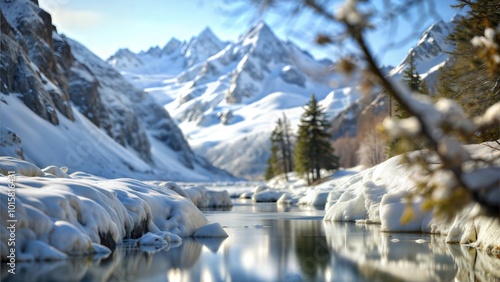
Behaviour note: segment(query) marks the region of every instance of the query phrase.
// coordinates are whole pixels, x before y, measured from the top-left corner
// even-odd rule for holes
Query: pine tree
[[[488,58],[479,56],[477,47],[472,45],[471,40],[474,36],[484,36],[484,32],[487,27],[496,28],[500,23],[500,0],[458,0],[459,4],[454,7],[465,8],[467,15],[458,19],[453,30],[447,38],[455,46],[455,50],[450,53],[450,59],[448,64],[441,69],[438,79],[437,93],[441,96],[449,98],[457,101],[462,105],[469,116],[474,117],[482,114],[489,107],[495,103],[500,101],[500,72],[489,69]],[[500,139],[500,129],[493,129],[480,136],[475,137],[478,142]]]
[[[425,79],[422,79],[421,85],[420,88],[420,93],[426,95],[430,95],[430,91],[427,85],[427,83]]]
[[[267,162],[267,167],[265,173],[265,179],[267,180],[275,176],[281,174],[285,174],[286,181],[288,181],[287,173],[293,171],[293,163],[292,158],[293,146],[291,140],[292,139],[291,132],[291,125],[285,114],[283,112],[283,118],[279,118],[276,123],[276,125],[271,134],[271,155]]]
[[[414,61],[414,55],[412,50],[408,59],[408,66],[403,72],[402,82],[413,92],[418,92],[423,93],[422,88],[423,90],[422,84],[422,80],[416,68]],[[394,105],[395,116],[401,119],[410,117],[408,114],[396,101]]]
[[[278,175],[278,170],[277,165],[278,161],[277,160],[277,156],[278,148],[273,143],[271,146],[271,155],[267,161],[267,166],[265,172],[264,178],[267,180],[269,180],[275,176]]]
[[[301,175],[305,176],[309,184],[321,177],[320,173],[321,169],[333,170],[338,168],[338,157],[334,156],[334,151],[329,141],[330,136],[327,132],[329,125],[324,109],[318,104],[313,93],[309,102],[306,106],[300,120],[297,137],[297,143],[295,151],[295,171]]]
[[[417,92],[423,94],[427,94],[429,93],[427,85],[424,79],[423,81],[416,68],[414,60],[413,50],[408,58],[408,66],[403,72],[402,82],[413,92]],[[404,142],[400,138],[396,138],[387,144],[387,148],[386,155],[390,157],[406,152],[419,149],[420,146],[408,142]],[[394,118],[402,119],[410,117],[406,110],[401,107],[398,102],[394,102]]]

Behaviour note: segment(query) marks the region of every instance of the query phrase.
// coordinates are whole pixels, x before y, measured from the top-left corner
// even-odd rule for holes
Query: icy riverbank
[[[402,162],[400,157],[394,157],[376,166],[359,172],[347,170],[338,172],[331,177],[332,179],[314,187],[307,187],[292,177],[293,183],[286,183],[276,178],[267,183],[271,190],[261,190],[253,195],[253,199],[260,199],[271,191],[276,194],[276,188],[282,195],[277,204],[302,204],[312,206],[325,206],[326,213],[324,221],[354,221],[362,223],[368,223],[381,224],[381,231],[394,232],[418,232],[435,233],[445,235],[447,243],[461,243],[476,247],[490,253],[500,253],[500,224],[498,219],[479,215],[479,206],[475,204],[470,204],[455,217],[447,220],[436,216],[432,210],[426,210],[422,208],[423,199],[419,197],[414,198],[411,204],[413,215],[405,225],[401,221],[401,217],[408,204],[407,196],[416,189],[418,181],[431,181],[428,176],[425,176],[419,166],[409,167]],[[500,166],[500,146],[492,141],[488,144],[466,146],[473,157],[486,157]],[[490,198],[500,203],[500,182],[498,190],[492,191]],[[433,181],[445,181],[438,176]]]
[[[124,239],[137,239],[138,244],[147,245],[151,244],[164,245],[182,238],[200,234],[204,237],[215,236],[227,236],[222,228],[216,224],[208,225],[208,221],[191,200],[173,191],[179,188],[173,184],[161,186],[132,179],[107,179],[80,172],[67,175],[65,171],[53,166],[43,171],[31,163],[8,157],[0,157],[0,171],[5,177],[0,177],[0,253],[2,260],[13,253],[17,261],[30,260],[53,260],[64,259],[69,256],[108,252]],[[214,205],[227,205],[229,197],[219,193],[214,197],[198,188],[201,199]]]

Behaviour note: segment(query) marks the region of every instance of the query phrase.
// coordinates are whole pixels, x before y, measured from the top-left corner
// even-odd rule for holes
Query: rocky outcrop
[[[2,68],[6,75],[7,81],[11,82],[3,93],[16,92],[20,93],[25,104],[39,115],[54,124],[58,124],[57,110],[69,119],[73,120],[73,114],[70,104],[67,83],[67,78],[64,74],[67,69],[64,65],[59,64],[59,57],[64,55],[64,47],[60,44],[56,45],[61,52],[55,52],[55,45],[52,38],[53,30],[51,16],[31,1],[13,1],[11,2],[2,2],[2,10],[8,11],[2,15],[2,54],[8,54],[6,61],[2,60]],[[71,55],[65,59],[71,62]]]
[[[9,95],[9,93],[16,93],[28,108],[44,119],[55,125],[59,124],[59,120],[55,110],[56,106],[53,97],[46,88],[45,85],[55,85],[51,80],[41,72],[39,68],[31,63],[30,53],[24,35],[12,26],[2,13],[0,13],[1,29],[1,45],[0,50],[2,55],[2,59],[0,63],[1,92],[5,95]],[[72,117],[71,109],[64,111],[68,117]],[[62,96],[61,98],[69,105],[69,99],[63,99],[67,97]],[[2,7],[7,4],[2,1]],[[60,106],[63,103],[56,103]]]

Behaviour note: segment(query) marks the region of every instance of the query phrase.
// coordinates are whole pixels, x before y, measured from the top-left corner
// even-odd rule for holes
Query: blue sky
[[[173,37],[183,40],[188,40],[193,36],[198,34],[208,25],[218,37],[224,40],[233,40],[246,30],[254,18],[233,9],[229,14],[224,0],[144,0],[140,1],[134,0],[88,0],[84,1],[70,0],[39,0],[40,6],[51,13],[58,31],[80,42],[105,60],[120,48],[128,48],[135,52],[157,45],[162,46]],[[426,6],[422,9],[427,9],[437,12],[434,14],[426,12],[426,17],[416,17],[417,13],[411,10],[405,11],[408,21],[402,21],[369,36],[372,47],[376,52],[385,51],[378,59],[384,64],[397,65],[404,57],[410,47],[416,43],[420,34],[424,30],[438,18],[449,20],[457,11],[448,7],[456,1],[435,0],[435,6]],[[314,40],[312,34],[304,31],[329,27],[315,20],[314,16],[308,15],[293,19],[267,12],[263,17],[280,38],[291,40],[317,57],[336,57],[346,51],[316,46],[310,43]],[[398,42],[403,40],[399,48],[387,48],[387,42]],[[374,0],[383,4],[384,0]]]

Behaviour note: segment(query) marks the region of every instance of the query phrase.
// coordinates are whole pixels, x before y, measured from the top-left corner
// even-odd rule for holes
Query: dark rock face
[[[289,67],[291,68],[284,69],[280,74],[280,76],[285,82],[296,85],[303,88],[305,87],[306,80],[305,76],[300,73],[297,69],[293,68]]]
[[[93,123],[97,126],[106,130],[109,135],[111,127],[108,115],[102,102],[98,89],[99,83],[93,79],[85,79],[91,77],[92,78],[91,74],[88,68],[76,61],[70,69],[69,78],[69,91],[71,100],[77,109],[89,119]]]
[[[54,51],[54,43],[52,38],[53,28],[50,14],[39,8],[36,3],[19,1],[14,1],[8,3],[2,2],[2,8],[9,9],[9,18],[2,20],[2,32],[4,29],[4,20],[6,21],[5,25],[10,25],[10,34],[16,34],[10,39],[16,41],[20,46],[20,48],[13,48],[19,57],[23,52],[30,60],[18,58],[18,66],[16,79],[19,87],[10,90],[23,94],[23,100],[28,107],[44,118],[54,124],[58,124],[58,119],[56,109],[70,120],[74,119],[70,103],[67,85],[67,80],[64,74],[64,67],[59,64]],[[36,98],[32,96],[43,96],[42,104],[35,102]],[[33,70],[33,66],[28,62],[32,63],[38,67]],[[67,60],[71,60],[70,56]]]
[[[372,93],[372,94],[361,99],[344,110],[331,119],[331,125],[329,132],[333,141],[339,138],[343,137],[348,136],[352,138],[357,136],[358,132],[358,124],[359,118],[364,111],[369,111],[374,113],[378,115],[388,111],[388,103],[387,98],[383,98],[377,101],[377,103],[373,103],[377,97],[376,93]]]
[[[17,158],[24,160],[24,156],[22,148],[22,141],[16,133],[10,129],[5,127],[0,127],[0,150],[2,155],[14,156]]]

